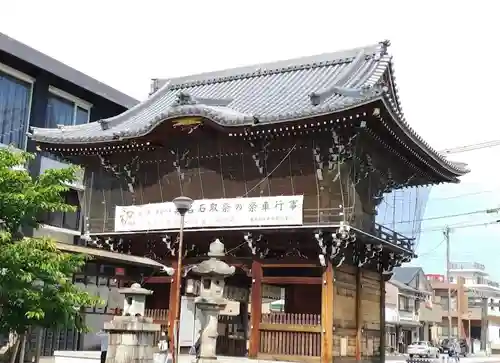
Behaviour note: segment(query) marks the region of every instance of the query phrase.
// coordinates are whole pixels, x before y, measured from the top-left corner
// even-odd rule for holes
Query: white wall
[[[493,344],[500,344],[500,324],[496,323],[488,322],[488,337],[489,341]]]
[[[386,323],[395,323],[399,322],[399,316],[397,308],[394,306],[386,306],[385,309],[385,319]]]

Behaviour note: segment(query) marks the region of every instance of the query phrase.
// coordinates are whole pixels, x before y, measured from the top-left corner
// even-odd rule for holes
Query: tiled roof
[[[416,293],[420,292],[420,291],[404,283],[394,279],[393,277],[389,282],[390,283],[398,288],[398,289],[403,290],[404,290]]]
[[[35,141],[56,144],[85,144],[124,140],[146,135],[163,121],[181,116],[197,116],[204,117],[224,127],[233,127],[291,121],[339,112],[378,100],[383,101],[392,116],[408,137],[433,158],[455,174],[462,175],[468,171],[464,164],[450,162],[428,145],[406,123],[395,88],[391,84],[391,89],[381,85],[382,77],[389,72],[392,76],[392,60],[387,51],[390,42],[386,41],[377,44],[345,51],[202,74],[198,75],[172,79],[142,103],[115,117],[84,125],[62,127],[54,129],[32,128],[31,136]]]
[[[398,281],[402,283],[407,284],[411,282],[415,276],[422,269],[419,267],[395,267],[393,271],[393,275],[392,279]]]

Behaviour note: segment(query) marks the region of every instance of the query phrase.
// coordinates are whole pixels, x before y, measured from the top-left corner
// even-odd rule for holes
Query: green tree
[[[73,284],[73,275],[81,270],[85,263],[86,256],[64,253],[58,250],[54,241],[48,238],[35,238],[23,236],[21,230],[27,227],[35,228],[39,226],[41,216],[47,212],[73,212],[75,207],[65,204],[62,193],[68,190],[67,183],[75,180],[76,167],[48,170],[37,177],[32,177],[25,167],[35,157],[31,154],[10,149],[0,149],[0,327],[0,333],[14,332],[22,336],[31,327],[55,328],[63,326],[74,325],[79,331],[85,331],[86,327],[81,315],[82,307],[96,305],[100,300],[81,290]]]

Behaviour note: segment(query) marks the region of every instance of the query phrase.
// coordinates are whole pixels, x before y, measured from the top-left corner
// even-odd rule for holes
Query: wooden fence
[[[153,322],[161,325],[161,331],[165,331],[165,333],[168,329],[168,316],[169,310],[167,309],[145,309],[145,317],[148,317],[153,318]],[[160,332],[157,332],[154,339],[155,344],[159,341],[160,337]]]
[[[223,332],[219,331],[219,334],[217,338],[217,354],[225,356],[244,357],[247,352],[247,342],[246,335],[241,324],[239,317],[235,316],[219,316],[219,330],[222,326]]]
[[[321,316],[318,314],[271,313],[262,315],[260,327],[260,345],[259,356],[266,358],[284,360],[296,360],[291,357],[299,359],[316,358],[321,356]]]

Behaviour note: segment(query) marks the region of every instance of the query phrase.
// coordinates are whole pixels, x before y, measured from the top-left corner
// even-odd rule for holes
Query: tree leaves
[[[63,193],[69,190],[67,184],[75,181],[78,167],[74,166],[63,169],[49,169],[36,178],[32,178],[26,166],[35,157],[31,154],[7,148],[0,148],[0,216],[6,229],[14,235],[22,227],[38,227],[39,219],[43,212],[53,211],[70,212],[76,209],[72,206],[64,203]]]
[[[67,183],[75,180],[76,167],[46,171],[38,177],[32,177],[26,168],[19,166],[26,166],[33,158],[32,154],[8,149],[0,149],[0,219],[1,223],[0,238],[0,333],[16,332],[22,334],[31,326],[51,328],[73,325],[80,331],[85,331],[86,327],[81,314],[82,308],[100,303],[99,299],[79,289],[73,282],[73,275],[81,271],[85,264],[86,256],[64,253],[58,250],[55,242],[48,238],[24,238],[18,233],[21,227],[38,227],[40,215],[46,211],[59,212],[74,211],[74,207],[64,203],[62,193],[68,190]]]

